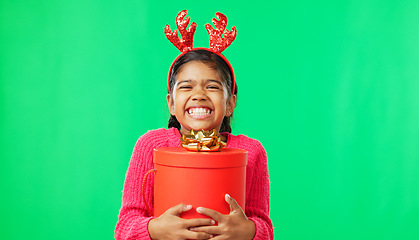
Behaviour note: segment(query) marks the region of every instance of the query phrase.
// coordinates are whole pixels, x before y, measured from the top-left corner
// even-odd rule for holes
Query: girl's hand
[[[192,231],[188,229],[203,226],[210,226],[215,224],[214,220],[210,219],[184,219],[180,218],[180,213],[193,209],[191,205],[180,204],[176,206],[169,209],[159,217],[149,221],[148,229],[151,239],[155,240],[164,239],[178,240],[193,239],[208,239],[214,236],[210,234],[198,231]]]
[[[256,227],[255,223],[247,218],[245,214],[241,208],[233,198],[226,194],[225,197],[226,202],[230,205],[230,214],[226,215],[220,213],[214,210],[200,207],[197,208],[197,212],[208,216],[218,222],[218,226],[204,226],[191,229],[189,230],[208,233],[206,234],[217,235],[212,240],[225,240],[229,239],[240,240],[248,240],[252,239],[255,235],[256,231]]]

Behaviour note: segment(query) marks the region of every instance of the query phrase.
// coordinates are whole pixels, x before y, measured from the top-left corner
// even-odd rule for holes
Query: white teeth
[[[192,115],[207,115],[211,113],[211,110],[207,108],[190,108],[188,111],[189,114]]]

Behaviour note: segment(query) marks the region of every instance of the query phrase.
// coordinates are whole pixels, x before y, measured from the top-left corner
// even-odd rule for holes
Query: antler
[[[227,23],[227,19],[225,15],[221,13],[217,12],[216,17],[220,19],[219,21],[215,18],[213,18],[213,23],[217,29],[213,29],[213,28],[210,24],[206,24],[205,26],[208,32],[210,39],[210,49],[216,52],[220,53],[228,47],[234,40],[236,36],[236,29],[233,25],[231,32],[227,30],[225,30]],[[224,38],[223,35],[222,37],[224,31],[225,29]]]
[[[176,18],[176,24],[183,39],[179,39],[177,29],[172,32],[169,25],[166,25],[165,30],[165,34],[169,41],[175,46],[182,52],[188,51],[189,50],[193,48],[193,38],[196,28],[196,24],[197,23],[193,22],[188,29],[186,29],[189,24],[190,20],[190,17],[183,19],[187,14],[187,10],[182,10],[184,11],[179,12]]]

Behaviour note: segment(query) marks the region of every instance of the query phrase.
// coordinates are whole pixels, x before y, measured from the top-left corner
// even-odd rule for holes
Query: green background
[[[112,239],[121,201],[124,178],[135,141],[148,130],[165,127],[169,115],[165,102],[167,70],[179,51],[164,38],[163,29],[167,23],[174,27],[176,14],[183,9],[189,9],[189,15],[198,25],[195,37],[195,46],[209,46],[204,24],[211,21],[217,11],[223,12],[229,19],[228,30],[235,24],[238,32],[237,40],[224,52],[234,67],[239,87],[238,103],[233,124],[233,134],[244,134],[262,141],[268,154],[271,184],[271,213],[276,239],[292,240],[377,239],[419,239],[419,54],[419,0],[263,1],[217,1],[211,2],[179,1],[27,0],[0,0],[0,177],[1,189],[0,212],[0,235],[2,239]]]

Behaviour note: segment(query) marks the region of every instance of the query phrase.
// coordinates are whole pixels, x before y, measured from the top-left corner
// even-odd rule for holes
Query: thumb
[[[187,205],[182,203],[180,204],[179,204],[173,207],[168,209],[166,212],[167,213],[168,213],[172,215],[178,216],[183,212],[188,211],[192,209],[192,205]]]
[[[228,194],[226,194],[225,197],[226,202],[229,204],[230,208],[230,213],[236,213],[243,212],[241,208],[238,204],[237,201]]]

